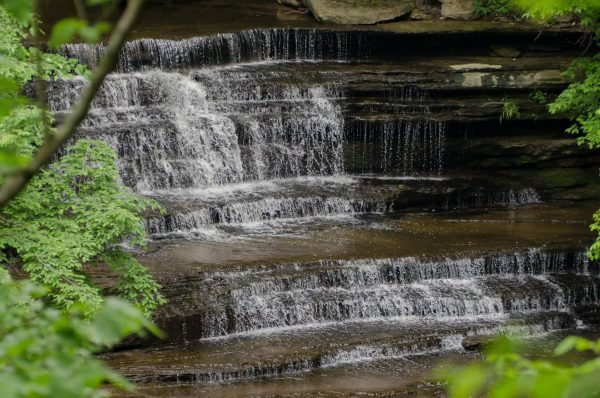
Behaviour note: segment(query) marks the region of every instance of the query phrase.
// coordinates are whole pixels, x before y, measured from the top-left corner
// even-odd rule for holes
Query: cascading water
[[[585,307],[600,302],[600,278],[579,244],[560,241],[560,247],[524,250],[532,244],[523,233],[488,249],[483,243],[495,235],[519,230],[524,219],[442,220],[419,228],[424,216],[404,215],[405,208],[432,211],[541,203],[537,190],[512,183],[475,184],[472,176],[448,176],[444,166],[456,131],[440,117],[435,94],[415,84],[414,71],[377,64],[371,57],[368,66],[356,65],[372,54],[365,42],[368,33],[301,29],[261,29],[175,41],[144,39],[125,44],[117,72],[107,78],[78,134],[107,141],[118,153],[122,183],[157,200],[167,208],[167,215],[152,214],[146,221],[151,237],[177,240],[157,243],[154,251],[140,257],[161,279],[170,302],[156,316],[176,344],[135,358],[134,365],[116,367],[136,380],[185,381],[201,382],[273,377],[367,362],[460,349],[464,336],[504,333],[536,334],[576,326]],[[51,82],[48,93],[49,105],[59,118],[68,112],[86,82],[79,79]],[[93,66],[104,50],[103,45],[66,45],[61,51]],[[428,252],[436,229],[449,229],[455,232],[446,251]],[[550,236],[555,219],[543,220]],[[203,237],[186,242],[177,238]]]
[[[124,183],[139,191],[152,191],[179,188],[194,188],[253,180],[322,174],[336,174],[342,171],[341,138],[342,124],[339,108],[328,100],[327,95],[336,96],[334,88],[292,86],[283,88],[281,92],[262,95],[255,91],[251,94],[244,91],[238,97],[232,86],[227,99],[219,98],[221,92],[218,88],[227,77],[214,76],[219,72],[181,74],[153,71],[144,73],[113,75],[106,80],[82,128],[83,134],[106,140],[118,151],[121,177]],[[53,85],[49,92],[50,108],[55,111],[67,110],[74,101],[82,85],[81,80],[60,82]],[[240,96],[253,104],[251,112],[244,112],[246,103]],[[270,102],[269,94],[281,99],[273,107]],[[284,106],[288,112],[276,112]]]
[[[184,40],[141,39],[126,43],[121,53],[118,69],[121,72],[129,72],[146,68],[170,69],[260,61],[305,60],[330,60],[345,61],[355,58],[364,58],[366,54],[365,37],[349,32],[340,32],[311,29],[286,29],[253,29],[237,33],[219,34],[211,36],[196,37]],[[64,56],[72,57],[89,66],[96,65],[105,50],[105,45],[67,44],[60,51]]]
[[[317,325],[340,322],[422,317],[443,319],[452,318],[500,317],[510,313],[531,313],[547,311],[567,311],[570,306],[599,301],[600,283],[596,277],[590,277],[589,266],[585,252],[548,252],[536,248],[520,253],[502,253],[481,257],[465,257],[428,261],[415,258],[339,261],[324,261],[313,264],[287,264],[280,268],[212,273],[195,288],[201,291],[213,289],[216,282],[226,294],[220,297],[221,301],[202,309],[201,330],[195,330],[196,335],[207,337],[303,325]],[[577,273],[585,282],[573,291],[564,277]]]
[[[150,217],[147,221],[148,232],[156,237],[168,235],[172,233],[184,231],[192,232],[201,231],[212,224],[244,224],[270,220],[302,218],[334,214],[382,213],[388,210],[387,206],[383,203],[335,197],[302,197],[298,198],[270,198],[253,201],[244,201],[222,206],[210,206],[184,213],[176,213],[160,217]]]
[[[81,135],[106,140],[119,154],[119,168],[123,183],[140,192],[152,195],[170,207],[174,195],[165,201],[161,197],[174,189],[182,192],[254,181],[295,178],[306,176],[338,176],[344,173],[346,161],[354,146],[348,146],[342,103],[344,86],[330,79],[314,83],[315,77],[296,74],[292,66],[278,63],[241,64],[218,68],[193,69],[199,65],[296,59],[348,59],[348,43],[362,39],[356,35],[308,30],[276,30],[261,30],[176,41],[144,39],[128,43],[121,54],[121,73],[110,75],[104,83],[81,130]],[[352,187],[337,184],[342,191],[332,192],[315,191],[311,196],[265,196],[253,190],[233,203],[217,206],[204,202],[195,207],[177,206],[165,217],[153,217],[148,220],[148,231],[157,235],[201,229],[211,224],[228,223],[243,223],[286,218],[385,211],[392,205],[379,199],[353,198],[347,192]],[[440,173],[443,161],[444,124],[424,119],[382,125],[383,171],[399,171],[404,174]],[[84,84],[84,79],[53,82],[48,89],[49,107],[60,116],[72,106]],[[74,44],[65,46],[62,52],[93,65],[102,52],[102,46]],[[408,86],[394,95],[407,101],[426,99],[426,93],[413,86]],[[375,149],[369,154],[360,154],[366,162],[378,155]],[[161,68],[139,72],[135,69]],[[364,134],[364,141],[373,139]]]
[[[426,120],[402,120],[391,122],[373,122],[365,121],[353,124],[348,133],[352,142],[359,143],[348,148],[349,156],[355,163],[362,164],[366,163],[371,167],[365,171],[375,171],[387,173],[396,172],[403,174],[412,175],[421,173],[428,174],[439,174],[443,169],[443,164],[445,133],[445,122]],[[350,168],[359,168],[361,167],[351,163]]]

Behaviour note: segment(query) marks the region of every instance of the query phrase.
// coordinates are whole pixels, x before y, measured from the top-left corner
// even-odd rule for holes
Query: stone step
[[[375,214],[403,213],[426,208],[430,211],[444,211],[469,208],[488,208],[538,203],[543,200],[534,189],[516,184],[507,179],[476,177],[448,177],[426,176],[420,177],[404,176],[361,175],[355,176],[320,177],[304,177],[233,184],[210,188],[151,192],[146,193],[163,205],[166,210],[166,214],[148,215],[147,228],[153,239],[171,239],[177,237],[192,237],[195,233],[200,234],[216,227],[251,227],[257,223],[280,222],[323,217],[342,217]]]
[[[250,379],[298,375],[319,368],[327,368],[362,362],[408,357],[450,350],[460,350],[462,339],[466,336],[505,333],[512,335],[534,335],[549,331],[575,327],[574,316],[566,312],[547,311],[527,316],[520,314],[505,316],[483,316],[466,319],[419,318],[399,320],[385,320],[316,326],[223,338],[209,339],[157,348],[140,349],[104,355],[103,359],[115,370],[136,382],[146,382],[159,381],[176,383],[187,382],[197,383],[235,381]]]

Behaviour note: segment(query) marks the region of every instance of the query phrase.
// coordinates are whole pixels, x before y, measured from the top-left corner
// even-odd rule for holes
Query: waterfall
[[[106,140],[118,153],[121,178],[125,184],[141,192],[179,188],[193,188],[246,181],[312,175],[334,175],[343,171],[343,122],[339,106],[330,99],[340,95],[334,87],[302,85],[298,82],[283,86],[274,85],[256,86],[243,88],[244,78],[235,73],[214,71],[197,71],[186,74],[157,71],[140,73],[111,75],[105,81],[86,120],[82,123],[81,134]],[[76,99],[84,83],[82,79],[57,81],[49,86],[49,107],[59,114],[68,110]]]
[[[303,197],[299,198],[268,198],[255,201],[242,201],[220,206],[210,206],[187,212],[180,212],[157,217],[151,217],[147,219],[147,231],[154,236],[163,236],[175,233],[200,231],[214,224],[243,224],[271,220],[346,214],[377,213],[382,213],[389,210],[390,206],[380,202],[370,202],[365,200],[334,197]]]
[[[340,175],[346,171],[346,159],[381,166],[359,171],[377,171],[407,174],[439,174],[443,167],[445,124],[427,119],[427,112],[417,120],[399,118],[395,122],[344,126],[343,84],[309,75],[298,74],[293,66],[273,67],[273,60],[343,60],[361,57],[363,34],[307,29],[257,29],[237,33],[198,37],[182,40],[141,39],[126,43],[121,54],[119,73],[108,76],[94,101],[90,112],[80,130],[80,135],[106,140],[118,153],[120,174],[124,184],[144,193],[295,177]],[[53,81],[48,88],[49,107],[60,117],[72,107],[85,83],[84,79]],[[103,45],[68,44],[60,52],[93,66],[103,52]],[[395,100],[418,103],[430,99],[426,90],[409,85],[395,88],[391,94]],[[214,209],[200,216],[206,210],[171,213],[172,225],[195,225],[200,218],[215,219]],[[337,209],[356,207],[351,200],[343,206],[332,206]],[[255,210],[273,219],[269,208]],[[181,220],[185,213],[193,214],[191,222]],[[356,148],[355,141],[364,142],[363,148]],[[206,67],[217,64],[231,64],[223,67]],[[312,211],[295,211],[300,214],[312,214]],[[278,208],[290,207],[282,202]],[[218,216],[219,221],[232,218]],[[318,201],[335,199],[319,197]],[[240,217],[245,220],[258,217]]]
[[[401,258],[322,261],[311,264],[293,264],[209,273],[194,285],[193,290],[200,293],[217,288],[226,293],[220,296],[218,301],[199,307],[197,316],[202,319],[194,335],[209,337],[252,332],[269,329],[281,330],[292,327],[308,327],[338,323],[391,319],[409,321],[413,319],[474,319],[484,316],[493,319],[511,314],[531,314],[543,312],[564,312],[579,305],[598,302],[600,286],[597,271],[591,272],[585,251],[548,251],[535,248],[522,252],[502,252],[481,256],[468,255],[430,260],[408,257]],[[573,274],[578,276],[578,285],[572,285]]]
[[[128,72],[151,68],[159,68],[163,70],[245,62],[289,60],[331,60],[342,61],[365,56],[364,38],[356,33],[331,31],[312,29],[297,29],[275,28],[273,29],[253,29],[236,33],[219,34],[179,40],[143,39],[127,42],[121,51],[118,72]],[[91,67],[97,64],[105,49],[105,44],[92,45],[75,43],[63,46],[60,50],[61,55],[78,59],[82,63]]]
[[[487,106],[482,115],[468,107],[480,100],[484,91],[462,90],[462,71],[449,71],[448,63],[423,57],[422,46],[432,35],[395,34],[367,28],[354,31],[280,28],[258,29],[178,40],[142,39],[125,43],[116,72],[106,78],[76,136],[106,140],[117,152],[121,182],[140,194],[156,199],[167,211],[145,215],[152,248],[138,257],[161,282],[168,303],[157,310],[156,320],[170,337],[169,345],[107,356],[122,357],[114,368],[136,381],[199,382],[202,395],[235,395],[240,385],[218,386],[222,382],[259,378],[261,393],[283,393],[262,378],[277,377],[275,384],[297,383],[303,372],[313,381],[328,380],[316,368],[339,375],[362,370],[405,373],[410,356],[424,355],[423,362],[470,345],[466,335],[538,334],[595,322],[600,295],[598,264],[589,261],[582,244],[587,227],[563,223],[568,218],[579,220],[578,213],[549,205],[518,210],[515,205],[539,203],[549,192],[537,179],[511,178],[522,161],[496,152],[485,144],[502,133],[473,138],[464,148],[458,138],[465,120],[480,120],[485,127],[497,108]],[[68,113],[87,82],[79,78],[48,83],[49,106],[59,120]],[[105,50],[104,45],[68,44],[59,51],[93,66]],[[525,142],[516,144],[518,157],[539,139],[536,128]],[[468,156],[483,170],[452,169]],[[516,83],[500,79],[484,92],[512,88]],[[506,165],[494,176],[486,175],[484,163]],[[536,74],[536,69],[502,71],[498,76]],[[450,55],[458,47],[454,36],[444,42]],[[489,36],[482,37],[477,51],[488,51]],[[378,394],[386,394],[382,381],[374,376]],[[563,146],[549,146],[550,156],[553,160]],[[543,241],[529,248],[539,228]],[[539,170],[555,163],[540,158]],[[496,206],[510,206],[511,212],[497,212]],[[524,185],[528,181],[540,191]]]
[[[348,167],[359,168],[371,172],[375,171],[387,173],[396,172],[403,174],[440,174],[443,168],[443,164],[445,133],[445,123],[426,119],[419,119],[415,120],[400,120],[392,122],[372,122],[366,121],[352,124],[347,135],[354,144],[349,149],[349,157],[353,163]]]

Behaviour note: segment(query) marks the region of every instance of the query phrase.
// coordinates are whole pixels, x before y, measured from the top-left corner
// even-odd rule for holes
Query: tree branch
[[[79,18],[87,22],[88,22],[87,9],[86,11],[85,5],[82,0],[73,0],[75,8],[76,8],[76,12]]]
[[[109,42],[104,55],[97,66],[93,71],[89,84],[85,87],[79,99],[64,121],[57,129],[56,134],[47,136],[45,141],[28,165],[16,171],[14,175],[10,176],[0,188],[0,208],[5,206],[9,201],[19,194],[33,176],[50,161],[54,154],[74,133],[87,114],[91,103],[106,76],[112,71],[118,60],[120,52],[128,34],[132,27],[143,4],[143,0],[129,0],[126,9],[112,31]]]

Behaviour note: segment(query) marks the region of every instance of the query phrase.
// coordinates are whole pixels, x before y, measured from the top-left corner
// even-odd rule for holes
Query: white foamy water
[[[172,72],[150,71],[150,72],[112,75],[107,78],[97,98],[92,105],[92,111],[81,127],[85,135],[106,140],[118,152],[120,173],[124,183],[139,191],[196,188],[258,180],[315,175],[335,175],[343,172],[343,122],[340,109],[331,99],[339,95],[334,88],[314,85],[301,86],[291,83],[286,86],[265,84],[266,95],[272,94],[283,101],[274,107],[255,100],[264,97],[260,89],[249,87],[245,91],[243,81],[236,82],[236,74],[207,71],[184,74]],[[49,92],[50,108],[55,111],[65,111],[74,103],[84,83],[80,78],[72,81],[60,81],[51,85]],[[231,90],[224,100],[220,97],[225,89]],[[249,109],[248,96],[254,97]]]
[[[313,29],[275,28],[271,29],[252,29],[235,33],[226,33],[180,40],[142,39],[127,42],[121,51],[118,69],[123,73],[148,68],[159,68],[165,70],[198,66],[230,64],[245,62],[253,62],[285,60],[304,60],[315,61],[322,60],[345,61],[352,57],[360,56],[366,48],[361,42],[361,37],[349,32],[329,31]],[[75,43],[63,46],[60,51],[63,55],[76,58],[81,62],[90,66],[95,66],[106,49],[104,43],[95,45]]]

